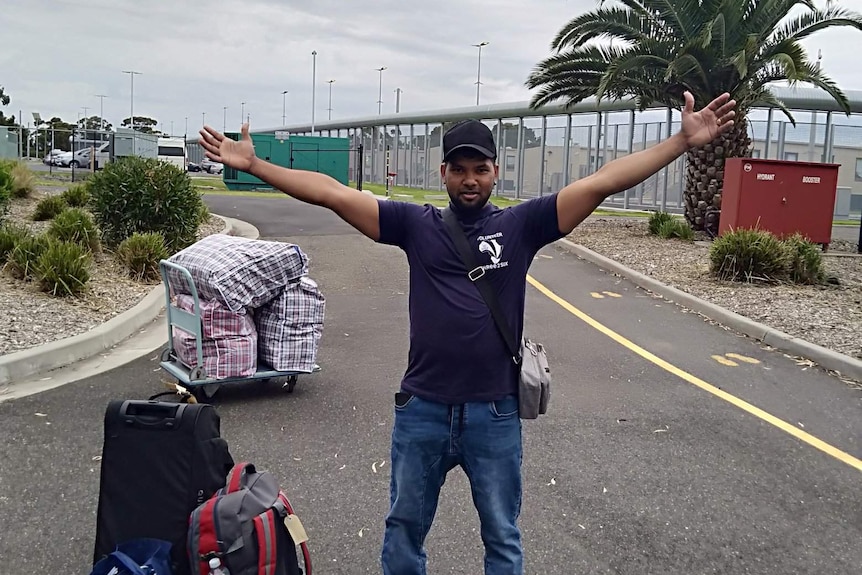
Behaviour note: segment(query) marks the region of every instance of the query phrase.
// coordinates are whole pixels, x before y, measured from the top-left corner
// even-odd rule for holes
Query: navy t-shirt
[[[407,369],[401,384],[402,389],[425,399],[450,404],[495,400],[517,392],[518,369],[479,290],[467,277],[465,267],[443,221],[441,210],[433,206],[393,201],[379,201],[380,243],[398,246],[406,253],[409,265],[409,295],[410,341]],[[488,204],[479,212],[469,217],[459,214],[459,219],[480,265],[497,292],[500,305],[516,338],[522,335],[527,271],[538,250],[561,237],[557,221],[556,193],[503,209]]]

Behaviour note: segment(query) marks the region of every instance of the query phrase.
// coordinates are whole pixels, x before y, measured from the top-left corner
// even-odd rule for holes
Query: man
[[[521,501],[521,429],[517,397],[518,370],[482,296],[471,280],[437,208],[393,201],[381,201],[317,173],[283,169],[256,158],[246,124],[240,141],[230,140],[207,126],[201,133],[201,143],[209,158],[253,175],[299,200],[329,208],[373,241],[398,246],[405,251],[410,266],[410,344],[408,366],[395,400],[391,450],[391,498],[381,557],[384,575],[425,574],[424,541],[435,515],[439,493],[448,471],[460,465],[469,479],[481,525],[486,575],[520,575],[523,571],[523,555],[518,520]],[[693,97],[686,92],[680,133],[648,149],[610,162],[594,174],[574,182],[559,192],[501,210],[488,203],[498,172],[493,135],[484,124],[471,120],[454,125],[444,136],[441,172],[453,210],[494,288],[516,338],[522,334],[527,271],[538,249],[568,234],[609,196],[637,185],[691,148],[711,142],[733,125],[735,103],[726,93],[695,113]]]

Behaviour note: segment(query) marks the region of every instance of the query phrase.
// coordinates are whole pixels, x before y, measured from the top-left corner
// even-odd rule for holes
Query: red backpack
[[[190,518],[187,546],[192,575],[209,575],[209,559],[218,558],[231,575],[302,575],[303,571],[299,566],[296,547],[300,545],[306,575],[311,575],[311,562],[306,542],[308,538],[289,502],[271,473],[264,471],[258,472],[252,463],[239,463],[229,472],[225,487],[219,490],[208,500],[195,509]]]

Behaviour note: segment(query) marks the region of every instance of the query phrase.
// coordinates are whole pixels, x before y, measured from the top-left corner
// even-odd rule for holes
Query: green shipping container
[[[336,138],[301,136],[292,135],[285,140],[276,139],[275,133],[251,134],[257,156],[274,164],[293,169],[311,171],[326,174],[348,186],[350,143],[349,138]],[[257,188],[270,188],[272,187],[249,174],[225,167],[223,177],[226,187],[231,190],[249,190]],[[241,137],[239,133],[225,133],[226,137],[237,140]]]

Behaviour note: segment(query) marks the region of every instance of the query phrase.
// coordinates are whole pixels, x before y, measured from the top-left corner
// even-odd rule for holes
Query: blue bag
[[[172,546],[169,542],[157,539],[139,538],[118,544],[116,550],[98,561],[94,566],[90,575],[173,575],[170,565],[170,551]]]

